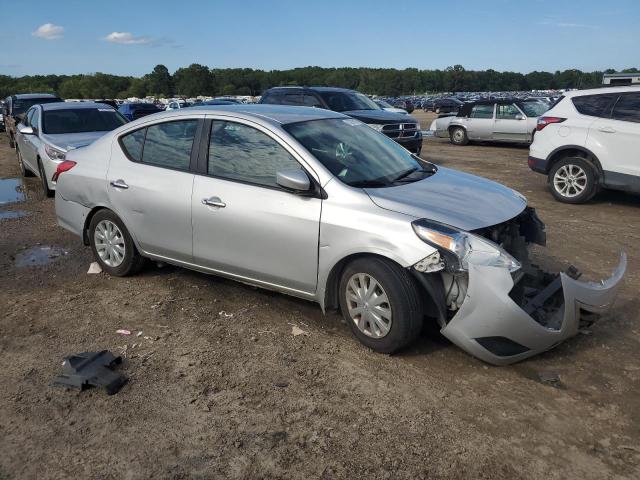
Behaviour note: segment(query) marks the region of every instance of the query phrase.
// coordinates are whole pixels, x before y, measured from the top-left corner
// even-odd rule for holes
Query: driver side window
[[[278,187],[276,180],[277,171],[301,168],[300,164],[275,140],[261,131],[243,124],[218,120],[214,120],[211,127],[208,162],[207,170],[209,174],[217,177],[271,187]]]
[[[29,124],[34,130],[35,131],[39,130],[39,122],[40,114],[39,109],[35,108],[34,109],[31,118],[29,121]]]
[[[516,119],[516,116],[521,114],[519,110],[512,104],[498,104],[496,108],[496,119]]]

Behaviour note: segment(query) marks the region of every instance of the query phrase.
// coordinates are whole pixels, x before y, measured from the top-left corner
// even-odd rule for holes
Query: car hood
[[[44,134],[42,137],[44,141],[61,149],[66,151],[77,148],[83,147],[90,144],[108,132],[104,131],[98,131],[96,132],[70,133],[71,134]]]
[[[419,218],[426,218],[464,230],[470,231],[502,223],[520,214],[527,205],[526,199],[519,193],[498,183],[479,177],[439,166],[438,171],[433,175],[420,181],[393,187],[364,189],[372,201],[379,207]]]
[[[341,113],[357,119],[365,123],[375,123],[379,124],[390,123],[418,123],[418,121],[413,117],[405,113],[404,114],[391,112],[384,110],[355,110],[353,111],[345,111]]]

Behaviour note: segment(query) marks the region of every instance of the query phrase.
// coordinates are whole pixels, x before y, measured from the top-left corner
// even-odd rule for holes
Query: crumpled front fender
[[[469,265],[467,295],[458,312],[441,331],[444,336],[467,352],[486,362],[497,365],[510,364],[548,350],[578,333],[581,311],[602,313],[609,309],[613,302],[626,270],[627,262],[626,254],[622,253],[617,267],[611,277],[600,282],[586,282],[573,279],[564,273],[560,274],[564,303],[553,315],[561,317],[561,321],[551,322],[555,327],[546,326],[538,322],[508,295],[515,284],[511,275],[506,268],[473,265]]]

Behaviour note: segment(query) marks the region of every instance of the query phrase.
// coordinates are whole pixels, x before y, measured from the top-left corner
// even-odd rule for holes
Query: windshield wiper
[[[402,172],[390,181],[390,183],[394,183],[407,177],[415,172],[419,170],[419,168],[417,167],[410,167],[412,168],[406,170]]]
[[[389,185],[388,183],[377,180],[362,180],[360,181],[356,181],[348,183],[348,185],[353,187],[360,188],[366,188],[385,187]]]

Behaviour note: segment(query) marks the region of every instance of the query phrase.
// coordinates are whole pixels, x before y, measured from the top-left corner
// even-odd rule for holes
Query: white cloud
[[[41,38],[48,40],[54,40],[62,38],[64,33],[64,27],[52,24],[53,23],[45,23],[37,28],[32,34],[32,35],[36,37]]]
[[[114,43],[130,45],[137,44],[147,44],[151,43],[152,39],[148,37],[141,36],[135,37],[132,33],[128,32],[113,32],[103,38],[103,40]]]

